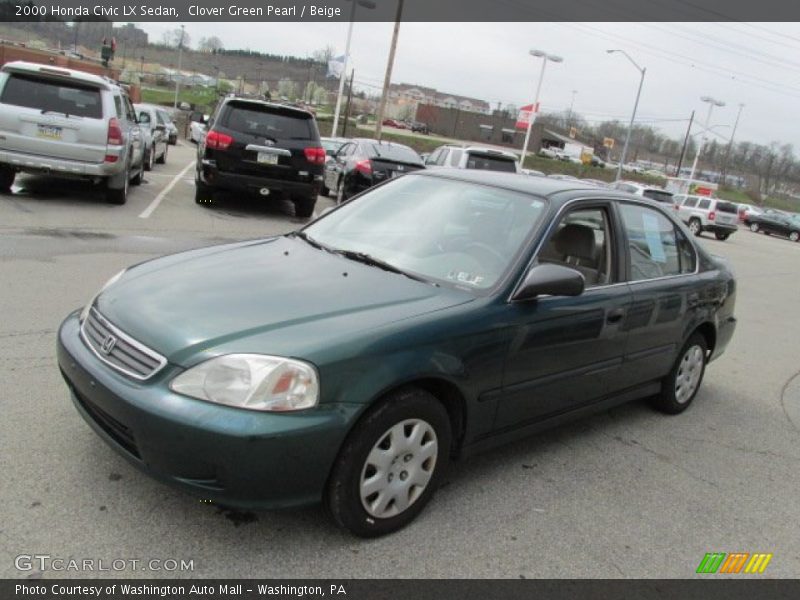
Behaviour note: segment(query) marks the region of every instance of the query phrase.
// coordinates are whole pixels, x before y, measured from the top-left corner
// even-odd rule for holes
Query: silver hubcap
[[[678,403],[683,404],[690,400],[697,388],[703,371],[704,362],[703,349],[696,345],[689,348],[680,361],[675,383],[675,396]]]
[[[756,232],[757,232],[759,227],[758,226],[757,224],[752,224],[750,227],[751,231]]]
[[[689,225],[689,230],[694,234],[696,234],[699,230],[700,229],[699,224],[697,221],[691,221]]]
[[[790,240],[794,242],[797,242],[800,238],[800,234],[799,234],[796,232],[792,232],[789,237]]]
[[[360,486],[360,495],[363,507],[371,517],[388,518],[401,514],[420,497],[429,483],[435,469],[438,450],[437,436],[431,425],[421,419],[408,419],[395,425],[383,434],[370,452],[361,473]]]
[[[149,165],[150,169],[152,169],[154,164],[155,148],[155,146],[150,153],[149,158]]]

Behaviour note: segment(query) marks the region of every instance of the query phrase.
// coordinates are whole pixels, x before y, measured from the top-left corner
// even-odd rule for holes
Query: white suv
[[[738,208],[736,204],[721,199],[692,195],[675,195],[675,208],[680,219],[687,224],[689,231],[699,237],[703,231],[713,232],[718,240],[723,241],[738,230]]]
[[[6,63],[0,70],[0,193],[9,192],[18,171],[45,174],[57,177],[86,179],[105,184],[107,201],[116,204],[126,203],[129,182],[136,185],[142,182],[144,147],[136,113],[125,90],[110,79],[75,70],[20,61]]]
[[[444,167],[464,169],[473,169],[520,173],[519,157],[512,152],[477,146],[456,146],[446,145],[438,148],[428,156],[425,162],[426,167]]]

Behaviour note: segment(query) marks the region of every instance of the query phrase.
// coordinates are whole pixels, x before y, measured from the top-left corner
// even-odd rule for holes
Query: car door
[[[625,357],[626,385],[634,386],[661,378],[669,372],[679,350],[687,330],[703,300],[699,291],[696,253],[691,243],[679,227],[660,210],[638,204],[620,203],[619,210],[626,238],[626,259],[632,299],[624,327],[628,336]]]
[[[130,140],[130,145],[132,152],[131,164],[137,166],[142,165],[144,151],[142,131],[138,123],[135,110],[127,95],[122,95],[123,104],[124,128],[126,130]]]
[[[548,296],[510,304],[508,318],[513,331],[507,356],[501,399],[498,406],[495,427],[499,431],[524,425],[595,402],[619,388],[621,380],[620,368],[625,350],[625,326],[631,295],[627,284],[621,280],[620,262],[621,248],[616,214],[610,200],[576,204],[552,227],[535,260],[535,264],[560,264],[582,271],[588,285],[581,295],[574,297]]]
[[[330,161],[326,161],[324,177],[325,185],[329,190],[335,191],[338,186],[339,177],[342,172],[345,162],[347,154],[351,152],[355,143],[347,143],[340,147]]]

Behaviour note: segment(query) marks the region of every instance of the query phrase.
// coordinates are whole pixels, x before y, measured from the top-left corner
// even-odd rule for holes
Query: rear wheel
[[[345,183],[343,178],[340,178],[337,188],[336,199],[336,204],[341,204],[347,200],[344,188],[345,188]]]
[[[162,156],[155,160],[159,164],[166,164],[167,158],[168,149],[168,145],[166,143],[164,146],[164,150]]]
[[[752,232],[757,233],[759,230],[759,225],[756,223],[751,223],[749,227]]]
[[[124,175],[124,180],[122,188],[112,188],[107,183],[106,196],[106,201],[111,204],[122,205],[126,203],[127,199],[130,177],[129,171],[126,171]]]
[[[293,200],[295,213],[298,218],[310,218],[313,214],[316,202],[316,198],[297,198]]]
[[[717,240],[723,241],[727,240],[730,235],[729,233],[715,233],[715,236]]]
[[[0,167],[0,193],[9,193],[14,181],[16,173],[13,169],[6,167]]]
[[[790,241],[794,242],[798,242],[800,239],[800,232],[796,231],[791,231],[788,237]]]
[[[195,202],[198,204],[210,204],[212,200],[212,189],[207,185],[199,180],[199,179],[196,175],[195,182]]]
[[[691,233],[696,236],[700,236],[702,232],[702,226],[700,220],[696,218],[691,218],[688,224],[688,228]]]
[[[392,393],[370,411],[353,429],[338,456],[330,477],[327,493],[327,505],[337,523],[360,537],[375,537],[395,531],[410,523],[424,508],[440,482],[448,465],[451,441],[451,430],[449,417],[443,405],[430,393],[416,388],[407,388]]]
[[[681,351],[675,364],[669,374],[663,379],[661,393],[653,399],[654,407],[668,414],[677,414],[686,410],[693,400],[699,388],[702,381],[707,360],[707,343],[703,335],[694,332]]]

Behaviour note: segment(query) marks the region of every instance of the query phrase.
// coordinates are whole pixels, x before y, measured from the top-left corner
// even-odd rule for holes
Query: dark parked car
[[[800,215],[786,215],[773,212],[774,213],[752,214],[748,216],[749,229],[754,232],[762,232],[769,235],[777,235],[785,237],[794,242],[800,241]]]
[[[226,190],[252,193],[271,199],[289,198],[294,204],[296,216],[306,218],[312,215],[321,184],[326,155],[321,143],[316,121],[312,114],[304,110],[258,100],[228,97],[220,105],[208,124],[208,131],[199,144],[195,178],[196,186],[195,199],[197,203],[210,203],[214,190]]]
[[[707,363],[722,354],[734,331],[735,280],[727,265],[698,246],[670,211],[650,201],[574,182],[465,170],[420,171],[375,188],[324,215],[303,230],[285,235],[200,249],[141,263],[117,275],[84,307],[68,316],[58,331],[58,361],[76,407],[95,432],[135,466],[165,482],[224,505],[257,508],[287,507],[324,501],[337,523],[364,537],[388,533],[409,523],[423,508],[443,478],[450,461],[588,413],[647,396],[664,413],[681,413],[694,401]]]
[[[324,188],[334,192],[339,204],[352,196],[377,184],[424,167],[422,159],[415,151],[407,146],[391,142],[356,138],[342,146],[325,167]]]

